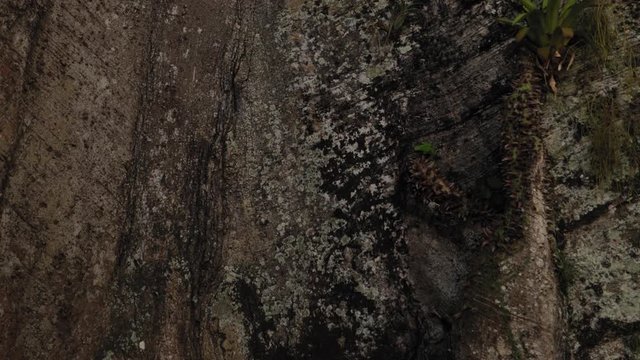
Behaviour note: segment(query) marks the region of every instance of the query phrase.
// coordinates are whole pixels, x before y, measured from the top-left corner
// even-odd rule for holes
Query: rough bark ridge
[[[1,134],[2,138],[1,191],[2,228],[0,232],[2,273],[2,332],[0,344],[7,358],[60,358],[72,354],[80,358],[91,357],[92,347],[107,327],[105,308],[121,210],[118,187],[124,176],[122,165],[129,155],[127,150],[135,104],[130,98],[139,82],[130,67],[136,62],[122,63],[120,59],[135,59],[139,45],[136,31],[125,31],[124,27],[134,22],[136,8],[105,3],[26,1],[11,1],[0,4],[2,91]]]
[[[246,5],[242,3],[213,4],[160,2],[154,4],[149,16],[148,43],[142,60],[147,64],[133,137],[132,157],[125,183],[126,215],[116,254],[116,304],[112,311],[112,332],[102,347],[100,357],[110,353],[129,352],[131,339],[136,339],[134,349],[139,350],[143,341],[149,351],[176,353],[195,359],[203,358],[207,347],[203,337],[210,325],[205,312],[221,276],[221,252],[225,228],[223,216],[227,210],[226,187],[227,178],[226,169],[228,133],[234,125],[244,74],[249,20]],[[198,37],[205,31],[212,41],[223,40],[214,47],[203,46],[208,41]],[[176,339],[172,328],[177,326],[182,338]],[[226,20],[226,27],[215,26]],[[199,22],[204,27],[192,27]],[[192,77],[179,76],[186,73]]]
[[[458,354],[459,358],[506,359],[520,358],[535,359],[561,359],[563,351],[562,333],[563,327],[560,294],[557,288],[553,255],[555,247],[555,242],[548,229],[549,220],[545,193],[547,181],[545,171],[545,152],[542,142],[541,118],[545,87],[541,71],[536,65],[534,55],[523,51],[520,56],[519,69],[520,75],[514,83],[512,92],[505,101],[507,105],[503,115],[503,129],[502,140],[504,144],[502,169],[508,200],[493,230],[493,246],[498,248],[489,254],[480,254],[481,261],[475,263],[476,281],[481,285],[471,286],[466,296],[466,300],[471,311],[469,316],[462,321],[469,325],[461,328],[463,341]]]

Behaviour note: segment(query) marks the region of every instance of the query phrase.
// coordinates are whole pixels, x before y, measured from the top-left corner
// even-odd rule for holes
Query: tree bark
[[[482,331],[504,331],[468,300],[475,272],[486,269],[487,236],[504,209],[502,118],[512,82],[519,75],[515,46],[496,18],[512,10],[501,1],[414,1],[410,9],[389,1],[217,0],[95,1],[7,0],[0,5],[0,351],[9,359],[489,359],[514,356],[514,349],[496,339],[481,343]],[[542,199],[527,206],[531,229],[522,240],[534,254],[505,252],[507,260],[528,264],[522,282],[508,283],[506,297],[514,315],[537,317],[535,323],[514,320],[510,325],[524,345],[534,344],[531,359],[559,358],[568,342],[556,335],[563,327],[580,360],[593,348],[593,331],[579,319],[546,316],[545,311],[564,312],[553,261],[555,243],[545,227],[553,220],[545,207],[563,208]],[[549,178],[542,170],[528,190],[539,200],[546,180],[561,184],[569,176],[552,166]],[[615,318],[602,313],[601,324],[616,320],[625,340],[634,334],[635,317]],[[526,282],[537,276],[546,278],[546,288],[528,302],[510,295],[539,288]],[[421,142],[433,143],[438,155],[427,160],[416,155],[412,147]],[[554,166],[567,151],[554,151],[558,141],[544,135]],[[577,302],[587,287],[579,283],[562,296]],[[428,161],[424,180],[410,171],[413,163]],[[577,236],[579,224],[562,220],[569,240]],[[553,122],[555,107],[548,107],[542,121]],[[543,266],[527,262],[542,252]],[[534,165],[545,168],[547,160],[542,154]],[[559,101],[570,103],[581,96],[572,94]],[[630,217],[624,232],[638,222]]]

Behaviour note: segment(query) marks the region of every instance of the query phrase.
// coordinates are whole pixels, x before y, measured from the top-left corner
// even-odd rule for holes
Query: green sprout
[[[532,92],[533,89],[531,83],[525,83],[521,85],[518,87],[518,91],[526,93],[528,93]]]
[[[436,154],[436,152],[435,148],[432,143],[427,142],[423,142],[423,143],[416,145],[414,148],[415,151],[421,153],[425,155],[432,156]]]
[[[387,21],[380,21],[378,24],[379,29],[383,34],[384,41],[389,42],[393,40],[396,40],[406,25],[408,19],[416,14],[417,10],[410,0],[397,1],[390,10]]]

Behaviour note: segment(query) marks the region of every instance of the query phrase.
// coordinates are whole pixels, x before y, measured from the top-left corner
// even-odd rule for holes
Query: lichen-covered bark
[[[392,27],[402,9],[393,1],[216,0],[70,1],[9,0],[0,4],[0,351],[10,359],[131,359],[419,359],[476,358],[479,353],[465,328],[478,311],[468,300],[477,271],[485,271],[477,255],[494,246],[488,239],[506,204],[501,170],[503,101],[518,71],[509,37],[494,21],[510,9],[503,1],[414,1],[400,27]],[[625,311],[615,311],[613,286],[625,290],[632,282],[585,279],[570,288],[572,344],[578,357],[619,349],[636,329],[634,292],[624,293]],[[593,247],[604,246],[591,235],[603,230],[608,219],[589,215],[574,221],[572,210],[593,208],[586,200],[573,208],[561,206],[565,250],[581,264],[605,263],[591,258]],[[559,131],[572,131],[552,106],[544,121],[560,126],[546,138],[558,198],[590,197],[601,190],[573,183],[573,165],[562,162],[563,156],[585,156],[558,145]],[[635,200],[609,191],[591,215],[612,204],[626,209],[611,216],[618,224],[606,234],[622,244],[635,230]],[[636,275],[618,246],[615,261],[600,272],[616,271],[616,280]],[[422,140],[434,144],[438,156],[420,159],[411,149]],[[540,203],[532,204],[533,223],[545,223],[546,209]],[[603,297],[583,301],[585,293],[599,286]],[[537,333],[523,321],[517,330],[533,339]],[[452,192],[431,191],[423,187],[445,184]],[[511,289],[532,289],[537,285],[506,284]],[[552,270],[546,251],[543,276]],[[584,231],[590,241],[576,241]],[[570,104],[576,96],[557,99]],[[487,331],[503,331],[489,323]],[[595,341],[605,332],[607,343]],[[554,292],[554,278],[546,289]],[[411,172],[412,164],[425,165]]]
[[[326,77],[330,71],[297,73],[296,64],[303,61],[300,43],[309,41],[319,29],[309,28],[301,21],[318,17],[321,7],[245,1],[230,2],[166,1],[122,5],[108,3],[9,3],[3,25],[3,46],[15,52],[14,59],[2,60],[8,68],[2,99],[11,112],[3,119],[4,153],[2,189],[3,349],[11,358],[112,358],[153,357],[210,358],[306,356],[375,356],[388,350],[401,355],[413,351],[415,323],[398,251],[402,244],[398,216],[392,201],[395,167],[389,120],[384,116],[368,119],[365,127],[353,126],[348,113],[303,110],[312,94],[331,104],[349,91],[318,95],[307,77]],[[343,49],[331,62],[347,61],[353,49]],[[357,36],[343,44],[371,47]],[[382,4],[366,21],[376,21],[387,5]],[[333,181],[352,182],[350,190]],[[330,36],[318,50],[328,51]],[[372,176],[358,178],[363,170]],[[384,109],[372,108],[371,115]]]
[[[568,325],[567,353],[574,359],[634,359],[640,356],[640,348],[637,341],[640,337],[640,295],[638,287],[638,218],[639,171],[637,159],[638,125],[637,111],[640,98],[640,82],[637,76],[638,64],[614,55],[604,64],[593,64],[586,59],[562,81],[563,92],[546,109],[544,126],[550,128],[545,141],[551,160],[550,174],[555,182],[554,191],[558,242],[562,248],[560,274],[566,297]],[[595,100],[603,97],[611,98],[619,117],[617,121],[625,124],[625,132],[630,131],[630,147],[623,151],[615,161],[622,164],[611,172],[611,183],[598,183],[598,170],[594,167],[593,154],[594,149],[593,116],[604,118],[603,114],[593,114],[590,107]],[[637,55],[640,42],[637,16],[639,9],[637,2],[624,2],[616,8],[617,21],[626,50],[615,47],[617,56],[627,50]],[[626,139],[615,139],[621,143]]]

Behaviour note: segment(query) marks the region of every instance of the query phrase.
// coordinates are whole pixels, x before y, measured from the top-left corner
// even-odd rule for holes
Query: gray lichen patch
[[[570,222],[582,217],[597,207],[610,201],[620,193],[628,192],[638,173],[638,136],[635,105],[640,91],[637,56],[638,45],[637,20],[632,16],[638,4],[624,1],[613,6],[614,14],[603,20],[614,33],[606,45],[610,50],[610,55],[601,59],[591,46],[577,47],[575,66],[560,80],[562,91],[549,100],[544,122],[549,131],[545,143],[554,161],[551,173],[557,181],[556,194],[562,197],[561,215],[563,221]]]
[[[393,199],[397,178],[395,120],[389,110],[389,104],[370,94],[378,82],[398,69],[395,58],[410,51],[410,42],[401,36],[398,44],[380,45],[377,22],[389,16],[388,2],[346,4],[340,1],[324,1],[284,10],[277,25],[276,43],[265,34],[253,46],[254,56],[271,47],[278,48],[287,67],[277,71],[288,86],[273,93],[256,81],[245,88],[245,104],[250,104],[229,144],[232,152],[261,152],[264,156],[249,167],[239,163],[237,171],[248,176],[244,184],[253,184],[263,203],[250,198],[246,200],[253,210],[245,208],[245,214],[263,227],[261,247],[264,251],[245,256],[232,255],[221,287],[228,291],[244,321],[246,338],[242,341],[256,358],[275,358],[320,356],[356,359],[401,356],[412,347],[412,308],[406,293],[405,270],[402,260],[403,237],[399,214]],[[253,63],[258,79],[274,78],[275,63]],[[300,98],[301,110],[283,105],[282,94]],[[400,102],[404,94],[399,91],[386,96]],[[247,143],[239,136],[246,132],[257,144]],[[250,135],[249,120],[262,131]],[[394,51],[396,45],[404,46],[401,52]],[[258,176],[249,172],[257,169]]]
[[[628,145],[621,144],[621,152],[616,155],[620,166],[614,169],[610,175],[611,179],[607,184],[598,183],[598,171],[594,167],[593,157],[598,155],[594,153],[593,133],[590,129],[595,121],[601,121],[591,117],[595,116],[589,111],[589,106],[595,97],[614,96],[607,92],[601,93],[602,83],[591,83],[592,88],[579,91],[573,88],[573,83],[568,81],[562,86],[566,93],[550,100],[544,118],[545,126],[548,130],[545,143],[555,165],[550,170],[550,174],[555,180],[555,193],[564,201],[558,202],[562,221],[568,223],[576,221],[602,205],[612,202],[620,195],[618,189],[632,186],[638,170],[633,154],[622,150]],[[626,94],[614,100],[620,102],[621,122],[633,116],[632,102]],[[639,92],[638,86],[625,90],[631,93]],[[629,146],[639,140],[629,138]]]
[[[610,213],[606,216],[590,225],[572,232],[567,241],[566,255],[574,265],[576,272],[575,279],[569,288],[568,298],[571,311],[571,323],[576,331],[573,338],[575,350],[583,353],[599,343],[601,337],[614,335],[620,337],[634,332],[640,323],[640,264],[640,250],[634,244],[634,239],[640,226],[640,207],[637,202],[610,209]]]
[[[640,316],[640,290],[637,286],[640,274],[638,249],[634,245],[639,224],[638,201],[637,197],[639,172],[637,158],[638,133],[633,130],[636,115],[635,104],[640,88],[640,84],[633,75],[637,70],[636,64],[624,61],[623,48],[617,49],[616,56],[604,63],[592,64],[587,49],[578,52],[578,67],[571,70],[561,82],[559,95],[548,101],[543,125],[548,129],[545,144],[552,161],[550,172],[554,185],[555,207],[557,211],[558,239],[563,247],[559,267],[559,275],[565,284],[569,330],[568,348],[577,359],[626,358],[632,353],[626,340],[638,331]],[[630,16],[637,4],[629,2],[619,4],[620,21],[628,27],[619,35],[629,42],[624,46],[637,47],[637,31],[628,28]],[[598,168],[598,158],[605,158],[614,154],[613,164],[603,178],[602,168]],[[604,113],[598,106],[608,104]]]

